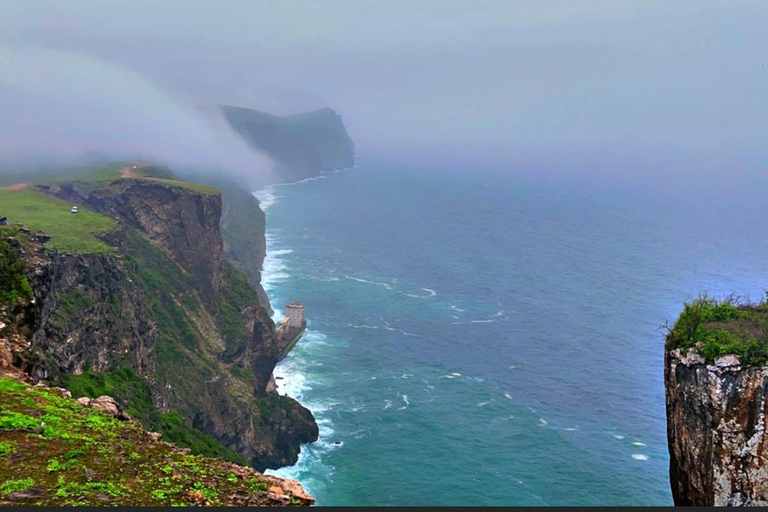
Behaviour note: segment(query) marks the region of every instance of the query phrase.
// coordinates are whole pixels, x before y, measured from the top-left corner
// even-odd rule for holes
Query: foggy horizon
[[[612,160],[659,159],[654,153],[692,160],[681,167],[712,164],[708,155],[765,164],[764,121],[768,113],[765,20],[768,6],[760,1],[716,2],[565,1],[539,2],[334,2],[332,6],[313,2],[181,2],[115,1],[27,2],[11,0],[0,5],[0,108],[4,113],[2,154],[22,152],[24,158],[90,151],[137,155],[173,162],[268,169],[270,163],[247,148],[225,128],[211,128],[194,110],[201,105],[229,104],[283,115],[329,107],[339,113],[362,154],[403,155],[429,160],[446,156],[468,161],[545,161],[562,167],[550,153],[590,159],[603,152]]]

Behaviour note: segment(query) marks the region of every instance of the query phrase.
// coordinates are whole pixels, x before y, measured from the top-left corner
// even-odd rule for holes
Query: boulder
[[[98,409],[120,420],[130,420],[130,417],[123,409],[111,396],[104,395],[90,401],[90,406]]]

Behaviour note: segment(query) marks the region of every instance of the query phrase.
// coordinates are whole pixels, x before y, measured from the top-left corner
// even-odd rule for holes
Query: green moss
[[[108,217],[100,215],[83,208],[76,214],[70,213],[71,204],[33,190],[29,186],[20,190],[0,190],[0,215],[8,217],[9,222],[18,225],[24,225],[33,230],[43,231],[52,237],[45,245],[49,248],[76,253],[109,253],[113,250],[96,236],[101,233],[112,231],[117,228],[117,223]]]
[[[11,479],[7,480],[0,485],[0,493],[4,494],[8,494],[13,492],[24,491],[30,489],[34,484],[34,480],[31,478],[22,478],[20,479]]]
[[[41,419],[32,417],[18,412],[2,408],[0,411],[0,429],[5,430],[25,429],[30,430],[41,428]]]
[[[714,359],[722,355],[733,354],[739,357],[742,364],[750,366],[760,366],[768,363],[768,302],[752,303],[731,297],[719,300],[702,295],[695,300],[685,304],[682,312],[667,336],[667,347],[671,349],[681,349],[686,350],[695,347],[708,363],[713,363]]]
[[[72,286],[63,292],[59,297],[61,307],[56,311],[56,315],[59,316],[60,323],[65,323],[70,320],[78,318],[89,308],[93,305],[93,301],[87,295],[81,284],[76,286]]]
[[[0,441],[0,457],[8,455],[16,451],[16,443],[11,441]]]

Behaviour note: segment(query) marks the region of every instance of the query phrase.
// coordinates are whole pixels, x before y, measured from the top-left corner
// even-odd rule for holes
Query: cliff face
[[[239,270],[245,274],[251,284],[257,291],[261,305],[271,314],[273,313],[268,297],[261,284],[261,272],[263,263],[266,257],[266,217],[255,197],[231,182],[222,182],[215,185],[222,191],[223,207],[221,223],[225,257]]]
[[[22,367],[38,380],[55,381],[83,378],[89,369],[109,373],[125,367],[134,369],[148,384],[153,406],[162,413],[178,412],[186,424],[210,435],[248,460],[259,470],[296,463],[300,444],[316,441],[319,431],[310,412],[295,401],[266,391],[278,355],[273,322],[245,277],[225,260],[220,228],[221,198],[218,192],[150,179],[127,179],[106,183],[66,183],[42,187],[48,193],[116,219],[121,227],[103,238],[115,250],[108,254],[68,254],[44,249],[45,237],[19,236],[18,243],[35,296],[34,306],[14,332],[14,365]]]
[[[219,194],[201,193],[178,186],[169,186],[162,182],[127,179],[112,186],[94,189],[74,183],[63,183],[42,187],[46,192],[68,201],[87,205],[91,209],[120,221],[123,225],[135,228],[172,258],[176,264],[191,276],[201,297],[209,308],[217,308],[216,299],[219,289],[224,261],[222,237],[218,226],[223,204]]]
[[[717,357],[712,364],[706,364],[705,359],[692,348],[683,356],[680,349],[668,350],[665,355],[665,375],[668,436],[670,456],[670,477],[675,505],[707,506],[768,505],[768,453],[766,449],[766,409],[768,405],[768,367],[743,367],[736,356],[728,355]]]
[[[293,182],[317,176],[322,172],[348,168],[354,166],[354,157],[355,145],[348,135],[339,115],[329,108],[283,117],[275,116],[254,110],[222,105],[220,109],[229,123],[249,145],[270,157],[275,163],[275,172],[277,183]],[[269,183],[255,182],[254,189]]]

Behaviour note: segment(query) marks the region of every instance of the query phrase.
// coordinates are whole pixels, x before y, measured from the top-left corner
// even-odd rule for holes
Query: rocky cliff
[[[111,249],[101,254],[48,250],[47,235],[4,230],[26,263],[26,274],[34,292],[34,303],[9,316],[8,323],[22,324],[4,335],[13,364],[26,370],[36,379],[96,390],[112,382],[134,410],[141,411],[141,419],[175,428],[187,427],[208,434],[261,470],[295,463],[301,444],[317,440],[318,430],[311,413],[295,401],[266,391],[278,355],[273,322],[244,275],[226,261],[220,227],[222,208],[221,195],[216,190],[174,180],[125,178],[100,182],[55,183],[37,187],[45,193],[82,206],[118,221],[118,229],[99,236]],[[136,379],[114,377],[126,367],[137,373]],[[167,414],[178,414],[183,426],[169,426]],[[151,404],[142,401],[144,387]]]
[[[768,452],[766,444],[766,416],[768,405],[768,373],[763,354],[765,323],[761,320],[767,312],[765,304],[735,307],[731,304],[705,300],[688,305],[667,338],[664,373],[666,392],[667,426],[670,461],[670,479],[675,505],[717,506],[768,505]]]
[[[254,110],[230,106],[219,106],[229,124],[252,147],[266,154],[275,162],[275,180],[280,183],[293,182],[317,176],[322,172],[348,168],[354,166],[355,144],[348,135],[340,116],[330,108],[283,117],[275,116]],[[255,177],[252,184],[254,189],[268,184]]]

